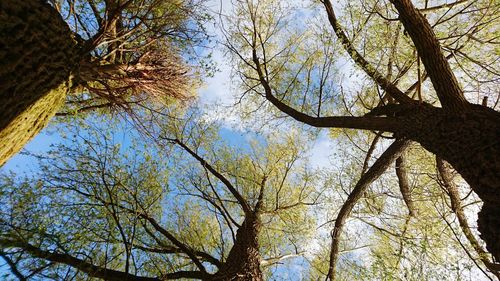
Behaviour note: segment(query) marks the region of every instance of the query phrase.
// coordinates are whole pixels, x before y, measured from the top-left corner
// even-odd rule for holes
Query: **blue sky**
[[[57,134],[50,133],[45,130],[43,130],[40,134],[36,135],[24,148],[22,152],[17,154],[8,161],[7,161],[5,165],[0,168],[1,171],[8,171],[10,170],[19,173],[29,172],[31,170],[36,169],[37,164],[32,157],[23,154],[23,152],[42,153],[47,152],[50,148],[51,145],[55,144],[61,140],[60,136]]]
[[[219,71],[213,77],[206,79],[203,86],[199,91],[199,101],[198,105],[207,120],[217,121],[222,124],[219,134],[229,145],[247,150],[249,146],[248,140],[252,138],[259,138],[251,121],[241,119],[237,112],[228,110],[236,101],[239,93],[230,79],[231,69],[228,58],[224,56],[224,51],[220,47],[213,49],[213,58],[218,64]],[[336,144],[328,137],[328,130],[322,130],[312,146],[309,156],[310,164],[316,168],[324,168],[329,166],[332,162],[331,156]],[[44,130],[25,146],[25,150],[34,153],[43,153],[48,151],[51,146],[61,141],[61,137],[53,130],[49,128]],[[23,173],[37,170],[37,163],[30,157],[20,153],[8,161],[0,170],[5,171],[13,170],[17,173]],[[290,280],[299,280],[302,268],[309,266],[304,259],[295,259],[279,270],[279,274],[285,278],[288,274]],[[212,9],[217,10],[221,4],[224,12],[228,12],[231,1],[225,0],[221,2],[214,0],[211,5]],[[340,59],[338,67],[342,67],[343,72],[349,72],[354,71],[350,60]],[[219,32],[211,26],[208,30],[216,34],[218,40],[222,40]],[[355,83],[346,82],[343,85],[346,90],[350,87],[356,87]],[[0,266],[0,276],[8,270],[6,266]],[[129,141],[125,133],[122,140],[125,145]],[[312,248],[317,245],[316,241],[311,241]],[[286,131],[286,126],[277,129]],[[334,6],[339,2],[334,1]]]
[[[213,58],[217,63],[219,71],[212,77],[205,80],[204,84],[198,92],[199,98],[197,106],[201,108],[206,119],[219,122],[222,126],[219,132],[221,138],[230,145],[245,150],[249,149],[249,140],[254,139],[264,140],[253,129],[254,121],[242,120],[236,111],[227,109],[234,104],[239,93],[231,83],[231,69],[228,58],[224,56],[222,48],[218,47],[213,50]],[[63,141],[58,131],[49,126],[31,140],[23,150],[35,154],[42,154],[50,150],[51,146]],[[3,166],[0,171],[12,171],[19,175],[25,173],[29,174],[38,170],[37,162],[34,158],[19,152]],[[330,151],[331,143],[325,130],[316,141],[310,154],[310,160],[314,167],[327,166],[329,154],[324,151]],[[295,279],[300,277],[303,268],[309,266],[304,258],[288,259],[286,265],[275,270],[284,278]],[[223,0],[222,4],[223,10],[227,13],[230,6],[230,1]],[[218,40],[222,40],[219,31],[212,27],[208,31],[215,34]],[[122,142],[125,148],[130,141],[124,133]],[[0,266],[0,275],[8,272],[8,266]],[[215,0],[212,5],[212,9],[218,10],[220,3]],[[283,126],[280,130],[287,130]]]

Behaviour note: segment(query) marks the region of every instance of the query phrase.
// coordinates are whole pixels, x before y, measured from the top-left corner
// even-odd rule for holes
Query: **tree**
[[[479,230],[489,252],[499,261],[500,220],[499,177],[500,142],[500,113],[486,106],[470,103],[464,95],[464,89],[471,90],[470,82],[482,83],[486,88],[499,79],[495,67],[474,58],[478,53],[466,54],[472,50],[491,50],[495,37],[489,31],[494,21],[495,13],[488,1],[478,1],[468,4],[463,1],[429,7],[427,2],[418,4],[424,7],[418,10],[410,0],[391,0],[386,6],[378,1],[361,1],[355,4],[349,3],[343,13],[350,16],[351,34],[347,33],[337,17],[331,2],[324,0],[320,19],[307,27],[295,25],[287,20],[291,13],[284,4],[271,1],[241,1],[226,32],[228,39],[227,44],[239,65],[237,70],[247,93],[253,92],[262,97],[280,111],[300,122],[319,128],[348,128],[392,133],[396,141],[387,152],[387,160],[395,160],[400,152],[401,144],[411,140],[448,162],[457,170],[483,202],[478,222]],[[336,54],[332,46],[332,33],[351,59],[374,84],[371,92],[357,94],[344,92],[343,88],[332,84],[330,71]],[[334,229],[329,277],[334,279],[334,270],[336,234]],[[463,80],[462,84],[458,81],[448,59],[455,58]],[[361,176],[359,184],[363,186],[377,177],[368,171]],[[361,194],[355,191],[346,205],[347,214]],[[363,116],[339,116],[343,102],[349,115],[357,112]],[[473,68],[479,76],[464,77]],[[388,65],[385,75],[379,69],[379,65]],[[359,18],[358,9],[364,9],[365,17]],[[349,108],[349,98],[358,103]],[[472,26],[459,25],[468,19]],[[463,28],[449,29],[454,23]],[[394,38],[394,42],[387,42],[384,38]],[[326,20],[330,30],[324,29]],[[420,67],[420,60],[425,68],[424,72]],[[410,36],[411,42],[405,41],[406,36]],[[399,35],[403,26],[404,36]],[[423,84],[430,77],[430,84]],[[406,83],[407,90],[401,90]],[[485,89],[478,87],[478,93]],[[371,169],[377,168],[376,162]]]
[[[92,125],[89,129],[78,125],[70,131],[76,135],[69,138],[70,144],[58,146],[46,160],[38,177],[17,180],[11,175],[2,178],[1,193],[0,246],[2,254],[10,263],[12,273],[21,278],[39,278],[62,279],[84,276],[108,280],[159,280],[170,279],[239,280],[263,280],[263,270],[285,260],[302,254],[303,240],[309,233],[311,220],[307,215],[307,204],[313,204],[316,196],[311,190],[315,180],[307,171],[299,149],[291,138],[282,143],[272,143],[266,148],[255,142],[246,153],[237,155],[229,148],[216,140],[216,129],[204,125],[180,126],[187,135],[182,137],[173,132],[164,140],[175,146],[153,151],[149,143],[138,143],[129,147],[120,147],[102,126]],[[164,157],[152,157],[161,152]],[[283,235],[291,231],[294,235]]]
[[[367,133],[355,133],[348,137],[336,136],[335,149],[342,151],[334,156],[340,162],[328,171],[333,175],[333,185],[337,194],[326,212],[331,213],[328,220],[332,225],[324,228],[335,230],[334,269],[335,279],[342,280],[453,280],[457,279],[474,280],[497,280],[499,272],[490,255],[484,251],[484,246],[477,242],[477,231],[475,225],[471,220],[480,208],[480,200],[470,192],[464,181],[456,181],[450,190],[436,174],[434,156],[415,145],[410,145],[404,152],[406,181],[410,201],[401,191],[400,178],[394,170],[402,168],[399,163],[388,166],[386,171],[376,180],[366,186],[366,181],[387,159],[387,154],[381,146],[373,152],[372,168],[366,174],[359,171],[373,138],[366,140]],[[315,269],[311,279],[323,279],[328,273],[331,261],[329,257],[332,252],[327,242],[330,238],[326,233],[322,237],[324,250],[317,253],[312,263]],[[391,150],[396,149],[395,145],[391,145]]]
[[[1,47],[0,79],[2,86],[0,90],[1,111],[0,136],[0,165],[17,152],[46,125],[66,101],[67,105],[64,115],[102,108],[118,108],[125,111],[130,111],[130,105],[139,103],[151,97],[186,99],[190,94],[193,73],[179,55],[181,47],[186,49],[201,42],[205,35],[199,24],[206,19],[198,10],[201,3],[190,1],[179,2],[174,1],[90,0],[51,1],[52,5],[40,0],[18,1],[7,0],[0,3]]]

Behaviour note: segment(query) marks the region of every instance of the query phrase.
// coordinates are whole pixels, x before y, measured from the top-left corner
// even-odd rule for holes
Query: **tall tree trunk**
[[[51,118],[64,102],[66,94],[70,87],[70,81],[71,73],[78,60],[78,51],[77,44],[68,26],[54,8],[42,0],[0,0],[0,166],[16,153],[32,138],[46,126]]]
[[[263,280],[262,273],[260,267],[261,258],[259,251],[258,235],[262,225],[258,214],[248,214],[240,228],[238,229],[235,242],[228,256],[226,261],[219,271],[212,277],[208,280],[230,281],[241,280],[249,280],[258,281]]]
[[[422,104],[424,105],[410,107],[401,105],[402,108],[395,113],[397,118],[401,120],[401,126],[397,133],[407,137],[418,142],[426,149],[449,162],[462,176],[482,200],[484,204],[479,214],[478,225],[481,238],[486,242],[488,251],[493,254],[497,261],[500,261],[500,113],[483,106],[469,104],[467,109],[460,114],[456,114],[444,109]]]

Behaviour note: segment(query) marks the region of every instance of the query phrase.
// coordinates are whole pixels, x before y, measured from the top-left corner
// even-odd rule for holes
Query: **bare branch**
[[[447,3],[439,5],[418,9],[421,13],[429,12],[447,8],[451,8],[455,6],[469,2],[469,0],[458,0],[458,1],[451,3]]]
[[[283,255],[271,258],[265,259],[261,261],[260,266],[265,267],[273,265],[287,259],[303,256],[304,252],[298,252],[300,253]]]
[[[29,279],[23,275],[19,270],[17,267],[17,262],[13,261],[7,254],[1,251],[0,252],[0,257],[5,260],[5,261],[8,265],[13,275],[17,277],[19,281],[26,281]]]
[[[334,116],[328,117],[316,117],[308,115],[289,106],[273,95],[272,90],[261,68],[261,66],[255,47],[253,50],[253,61],[256,67],[260,82],[265,91],[265,98],[284,113],[301,122],[315,127],[342,128],[362,129],[387,131],[392,132],[396,130],[398,126],[398,122],[390,118],[385,118],[375,117],[377,118],[367,117]]]
[[[191,149],[185,144],[178,139],[171,139],[165,138],[168,140],[173,142],[181,147],[193,157],[204,167],[224,184],[233,195],[236,199],[242,208],[245,214],[251,214],[252,210],[250,206],[243,196],[239,192],[231,183],[229,180],[220,173],[211,165],[204,159]]]
[[[169,240],[177,247],[180,249],[189,256],[189,257],[201,271],[201,272],[206,273],[206,269],[198,258],[194,251],[189,247],[180,241],[176,238],[167,230],[159,225],[159,223],[153,218],[147,215],[147,214],[142,213],[138,215],[147,220],[152,226]]]

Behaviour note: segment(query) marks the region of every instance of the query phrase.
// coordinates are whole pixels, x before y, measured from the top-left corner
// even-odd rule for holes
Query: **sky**
[[[236,147],[248,147],[249,141],[258,137],[248,120],[241,120],[240,116],[233,110],[228,109],[234,105],[239,93],[231,80],[231,67],[228,59],[224,54],[225,50],[218,46],[213,49],[212,57],[217,64],[218,70],[213,77],[206,79],[198,92],[199,99],[196,106],[200,108],[205,118],[211,121],[215,121],[222,124],[219,134],[229,145]],[[50,150],[51,146],[58,144],[62,141],[59,131],[49,126],[31,140],[24,148],[22,152],[14,156],[2,167],[0,171],[12,171],[19,175],[25,173],[29,174],[38,170],[36,161],[25,153],[43,154]],[[312,166],[316,168],[329,165],[329,154],[324,151],[331,151],[331,141],[324,130],[315,141],[309,154],[309,160]],[[302,276],[304,267],[310,266],[303,258],[288,259],[284,266],[278,268],[277,274],[285,280],[293,279]],[[215,13],[222,7],[224,13],[230,9],[230,1],[223,0],[222,6],[217,0],[212,0],[209,5]],[[207,30],[215,36],[217,41],[223,40],[217,26],[209,25]],[[8,271],[8,266],[0,266],[0,276]],[[315,245],[310,245],[311,250],[315,249]],[[125,137],[124,142],[128,141]]]
[[[235,111],[228,110],[235,102],[240,94],[231,80],[231,66],[223,48],[219,46],[213,49],[213,58],[217,63],[218,72],[212,77],[205,80],[198,93],[199,97],[198,105],[207,120],[220,122],[222,126],[220,133],[221,137],[231,145],[236,147],[248,145],[249,139],[254,138],[256,133],[246,119],[242,120]],[[309,162],[312,167],[320,169],[329,167],[335,159],[332,159],[335,143],[328,135],[328,130],[322,130],[314,141],[309,152]],[[34,153],[43,153],[48,151],[51,145],[56,144],[61,141],[61,137],[53,130],[49,128],[44,130],[26,145],[24,150]],[[7,171],[11,170],[20,173],[36,170],[37,165],[31,157],[19,153],[7,162],[0,170]],[[300,278],[302,268],[308,266],[303,259],[297,259],[281,269],[280,273],[285,279],[288,274],[291,279]],[[221,7],[224,14],[230,10],[230,1],[226,0],[221,1],[212,0],[209,5],[215,12]],[[213,33],[219,41],[223,39],[216,26],[209,26],[209,32]],[[316,251],[320,243],[313,241],[310,248]],[[344,66],[348,72],[352,70],[352,65],[346,62]],[[0,275],[5,271],[5,267],[0,267]],[[349,82],[344,86],[350,86]]]

